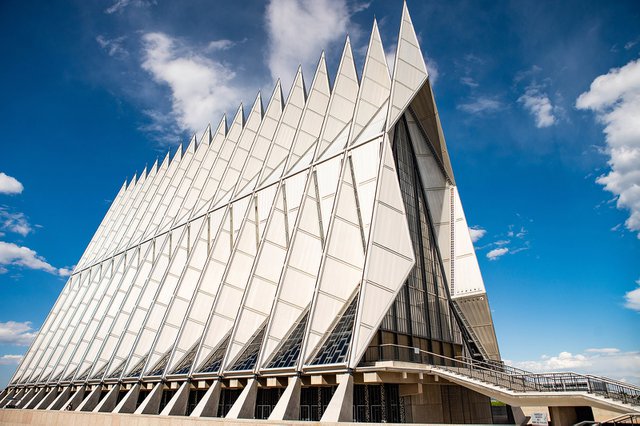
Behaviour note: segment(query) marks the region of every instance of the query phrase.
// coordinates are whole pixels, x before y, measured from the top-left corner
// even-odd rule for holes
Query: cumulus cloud
[[[630,214],[625,224],[628,230],[635,232],[640,240],[640,119],[640,59],[630,62],[620,68],[611,69],[608,73],[598,76],[591,84],[590,89],[579,96],[575,104],[578,109],[593,111],[599,121],[603,124],[610,171],[606,174],[598,177],[596,181],[617,197],[617,208],[629,210]]]
[[[130,53],[124,48],[123,44],[127,37],[123,36],[111,39],[109,39],[99,34],[96,38],[96,42],[107,52],[109,56],[114,57],[121,59],[127,57]]]
[[[69,276],[71,272],[68,268],[57,268],[48,263],[45,259],[37,254],[37,252],[27,247],[21,246],[11,243],[0,241],[0,266],[6,273],[7,269],[6,266],[15,266],[44,271],[54,275],[57,275],[63,277]]]
[[[635,282],[639,287],[626,293],[624,297],[625,299],[625,307],[640,312],[640,279]]]
[[[483,237],[484,237],[487,231],[484,229],[480,227],[476,226],[469,228],[469,230],[472,242],[474,243],[481,239]]]
[[[582,353],[574,354],[565,351],[553,356],[543,355],[540,359],[523,361],[505,361],[508,365],[535,372],[550,372],[571,371],[583,374],[589,374],[609,377],[617,380],[640,384],[640,352],[623,352],[616,348],[591,348]]]
[[[8,355],[4,355],[0,356],[0,365],[15,365],[19,364],[23,357],[23,355],[16,355],[6,354]]]
[[[457,105],[457,109],[471,114],[476,115],[491,113],[499,111],[503,108],[502,102],[495,98],[481,96],[470,98],[469,102]]]
[[[23,237],[34,231],[29,223],[27,217],[23,213],[19,212],[12,212],[8,210],[5,206],[0,206],[0,229],[22,235]]]
[[[210,121],[218,121],[225,111],[236,108],[238,102],[241,97],[239,89],[234,84],[235,73],[220,61],[215,61],[196,52],[179,41],[163,33],[148,33],[143,36],[143,58],[142,67],[151,74],[155,81],[168,86],[171,90],[172,100],[171,117],[182,130],[187,130],[191,132],[202,131]],[[161,116],[162,114],[152,111],[151,118],[154,114]]]
[[[36,331],[32,329],[31,322],[21,322],[9,321],[7,322],[0,322],[0,344],[16,345],[21,346],[28,346],[36,336]]]
[[[271,0],[267,6],[266,15],[266,28],[269,40],[269,46],[267,62],[273,80],[280,78],[285,88],[293,81],[298,65],[302,63],[303,69],[312,69],[318,60],[319,52],[343,41],[346,34],[350,28],[353,34],[354,26],[350,25],[350,18],[352,13],[362,10],[362,4],[350,11],[346,0]]]
[[[0,171],[0,194],[21,194],[24,188],[22,184],[16,179]]]
[[[508,253],[509,252],[509,248],[505,247],[500,247],[502,248],[497,248],[492,250],[488,252],[486,256],[489,260],[493,261]]]
[[[555,109],[546,93],[542,92],[535,86],[530,86],[526,88],[525,92],[518,100],[524,107],[535,119],[536,127],[541,128],[549,127],[553,125],[557,122],[557,118],[554,113]]]

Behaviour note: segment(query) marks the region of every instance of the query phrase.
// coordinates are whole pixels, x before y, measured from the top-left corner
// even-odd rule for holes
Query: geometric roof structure
[[[553,424],[572,424],[595,416],[589,406],[617,414],[640,411],[640,387],[602,377],[569,373],[532,373],[502,364],[487,297],[446,146],[428,71],[405,3],[392,73],[374,20],[362,73],[358,77],[348,36],[332,88],[323,52],[308,91],[299,68],[286,100],[278,81],[265,108],[260,92],[246,115],[242,104],[228,126],[224,117],[218,126],[123,184],[7,388],[0,392],[0,422],[46,424],[97,423],[139,424],[137,417],[116,417],[123,413],[177,416],[285,420],[448,423],[522,423],[524,407],[549,406]],[[167,424],[196,424],[198,420],[172,419]],[[52,413],[70,410],[110,414],[90,414]],[[493,405],[490,397],[514,408]]]
[[[487,297],[453,173],[426,65],[405,3],[392,75],[375,21],[360,79],[357,72],[348,36],[332,88],[323,52],[308,91],[299,67],[286,100],[278,81],[265,108],[260,93],[247,113],[241,104],[229,125],[226,119],[140,174],[122,186],[9,385],[119,382],[123,380],[228,377],[322,371],[346,371],[357,367],[387,317],[397,315],[396,305],[412,275],[431,271],[437,282],[429,281],[442,302],[431,309],[445,316],[470,355],[487,360],[500,358]],[[419,195],[410,203],[405,182],[409,170]],[[416,242],[413,219],[423,223],[423,242]]]

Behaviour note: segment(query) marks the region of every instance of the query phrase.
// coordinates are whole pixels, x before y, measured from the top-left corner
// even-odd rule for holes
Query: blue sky
[[[408,3],[428,64],[456,177],[488,291],[503,358],[522,367],[539,370],[571,369],[609,375],[640,383],[640,29],[640,4],[636,1],[413,2]],[[347,31],[360,69],[373,19],[377,17],[384,45],[392,57],[400,19],[401,1],[287,0],[227,2],[126,0],[63,2],[0,2],[0,117],[0,388],[6,384],[62,288],[70,269],[77,261],[123,181],[212,122],[217,125],[224,111],[231,115],[240,101],[250,106],[258,89],[269,95],[278,76],[287,88],[300,61],[308,84],[321,51],[325,48],[330,72],[334,75]]]

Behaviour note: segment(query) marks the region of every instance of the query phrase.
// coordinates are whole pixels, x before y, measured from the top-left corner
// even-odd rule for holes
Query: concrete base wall
[[[203,426],[215,424],[229,426],[242,426],[255,425],[257,420],[246,419],[200,418],[193,418],[181,416],[168,416],[102,413],[58,411],[0,409],[0,426],[22,426],[26,425],[47,426]],[[291,421],[279,421],[259,420],[260,424],[274,425],[325,426],[363,426],[363,423],[350,423]]]

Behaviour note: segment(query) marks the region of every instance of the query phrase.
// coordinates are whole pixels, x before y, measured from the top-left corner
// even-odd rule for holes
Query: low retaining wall
[[[271,425],[339,426],[356,426],[356,423],[321,423],[317,422],[252,420],[252,419],[241,420],[218,418],[196,418],[173,416],[143,415],[61,411],[10,409],[0,409],[0,426],[36,425],[41,426],[202,426],[206,424],[213,425],[244,426],[253,425],[257,423]],[[363,426],[367,423],[357,423],[357,426]]]

